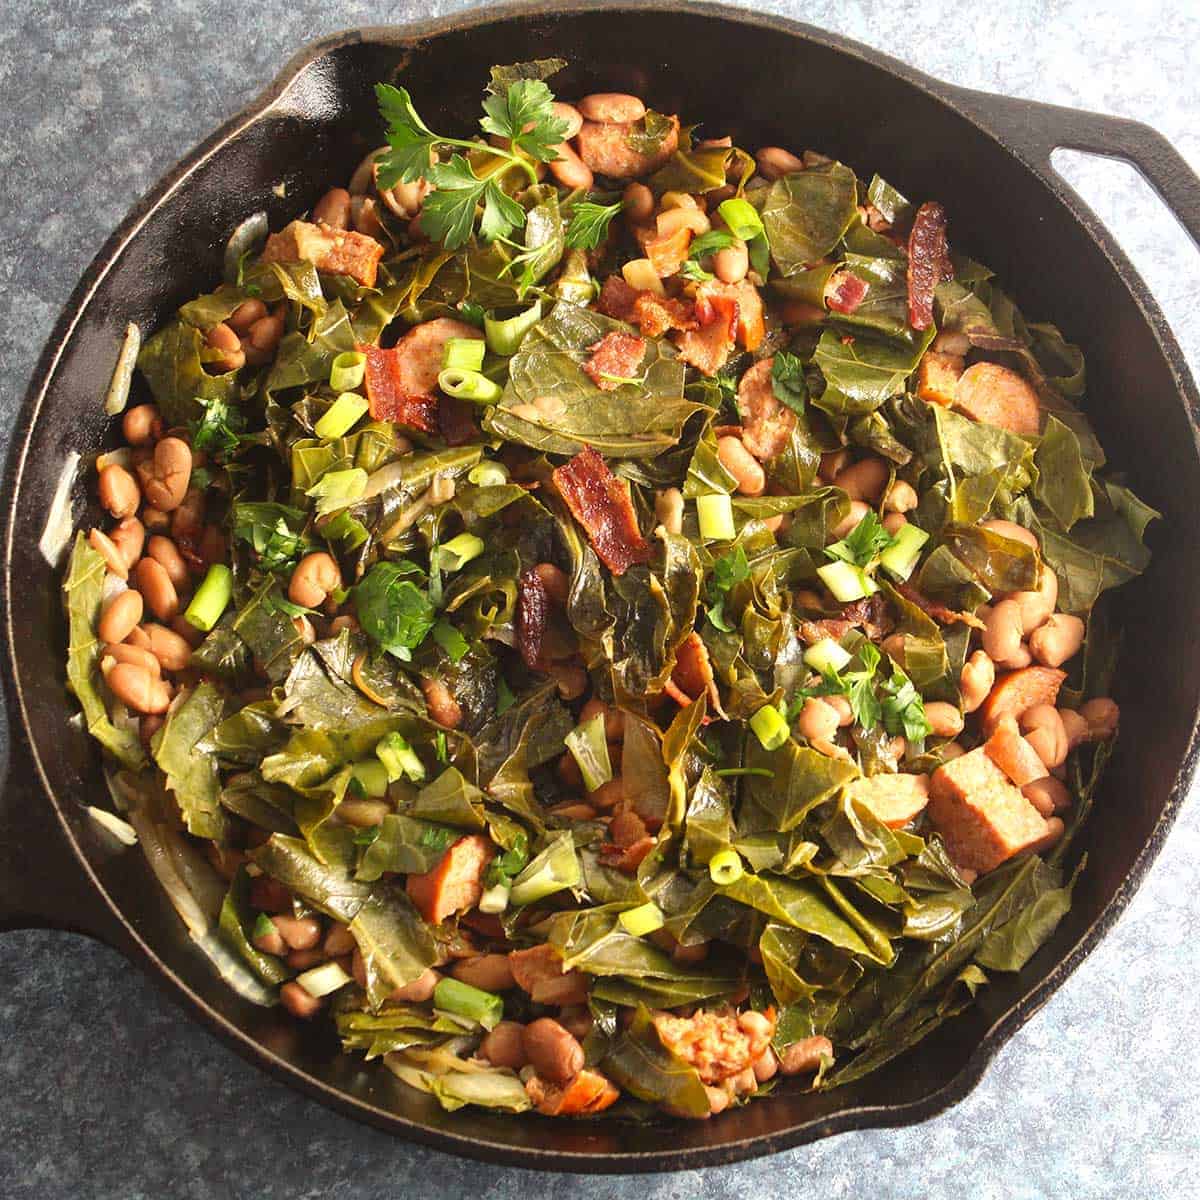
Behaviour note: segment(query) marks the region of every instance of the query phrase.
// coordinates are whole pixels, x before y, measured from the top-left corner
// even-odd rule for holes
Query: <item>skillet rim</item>
[[[595,12],[676,12],[763,29],[812,42],[882,69],[950,109],[1021,164],[1079,222],[1106,258],[1150,327],[1182,400],[1195,440],[1200,399],[1179,346],[1155,299],[1108,229],[1062,180],[988,126],[987,103],[998,98],[1036,110],[1050,106],[975,92],[941,82],[884,53],[790,18],[696,0],[626,0],[598,5],[587,0],[517,1],[399,25],[354,27],[313,40],[294,54],[259,95],[184,156],[135,204],[86,269],[54,325],[17,414],[26,424],[10,446],[1,493],[6,503],[0,602],[6,646],[0,663],[9,709],[20,717],[10,723],[12,740],[27,751],[74,862],[104,901],[108,926],[115,924],[117,947],[136,963],[150,966],[155,983],[190,1003],[201,1020],[246,1059],[338,1111],[407,1139],[470,1158],[544,1170],[622,1173],[691,1169],[769,1154],[848,1130],[913,1124],[929,1118],[958,1102],[973,1089],[998,1051],[1072,973],[1120,916],[1157,856],[1185,798],[1200,754],[1200,703],[1193,717],[1191,736],[1159,817],[1121,884],[1064,958],[990,1024],[964,1065],[946,1083],[920,1099],[906,1103],[862,1104],[770,1134],[730,1138],[718,1145],[623,1154],[520,1147],[439,1130],[358,1099],[310,1075],[259,1044],[209,1004],[163,962],[108,895],[71,830],[33,740],[12,630],[13,554],[16,540],[15,501],[25,474],[34,429],[59,364],[88,304],[120,255],[162,203],[185,185],[193,172],[251,125],[269,115],[308,68],[344,46],[366,43],[402,48],[436,40],[442,34],[507,21]]]

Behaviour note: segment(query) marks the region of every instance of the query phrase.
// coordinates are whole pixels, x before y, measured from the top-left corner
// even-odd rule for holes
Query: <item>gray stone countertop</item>
[[[1157,865],[1114,931],[1032,1022],[1001,1052],[976,1090],[961,1105],[918,1127],[847,1134],[765,1160],[724,1168],[649,1178],[552,1176],[480,1165],[405,1144],[328,1112],[258,1072],[197,1026],[116,953],[81,937],[37,931],[0,936],[0,1195],[8,1197],[300,1198],[403,1195],[416,1186],[426,1197],[543,1198],[579,1193],[618,1200],[774,1197],[1120,1197],[1200,1197],[1200,1053],[1196,947],[1200,924],[1200,807],[1187,805]],[[79,275],[129,207],[178,157],[251,98],[302,43],[336,29],[458,10],[458,3],[325,4],[312,0],[233,6],[208,0],[6,0],[0,7],[0,81],[7,111],[0,151],[0,440],[4,440],[43,342]],[[771,0],[763,6],[863,41],[943,79],[968,86],[1138,118],[1155,125],[1199,168],[1200,8],[1191,0],[1033,0],[979,7],[953,0]],[[1060,153],[1058,166],[1120,239],[1161,303],[1194,367],[1200,362],[1200,285],[1196,251],[1135,171],[1122,164]]]

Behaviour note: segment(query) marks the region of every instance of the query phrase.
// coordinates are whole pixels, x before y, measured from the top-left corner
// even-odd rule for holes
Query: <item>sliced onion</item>
[[[229,284],[237,283],[239,265],[243,256],[253,249],[269,235],[268,213],[264,210],[256,212],[239,224],[232,233],[225,247],[223,273],[224,281]]]
[[[76,452],[70,452],[67,457],[61,470],[49,508],[39,544],[39,551],[46,562],[52,567],[57,567],[61,560],[63,552],[71,539],[72,532],[71,493],[82,456]]]
[[[134,370],[141,345],[141,335],[139,327],[133,323],[128,323],[125,335],[117,360],[105,401],[105,411],[107,415],[113,416],[124,411],[128,401]]]
[[[86,810],[95,822],[103,828],[125,846],[135,845],[138,839],[135,829],[127,822],[114,814],[94,806],[88,806]]]

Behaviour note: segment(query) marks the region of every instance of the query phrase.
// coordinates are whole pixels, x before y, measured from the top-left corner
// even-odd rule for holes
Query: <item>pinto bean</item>
[[[682,525],[684,506],[681,490],[672,487],[657,491],[655,497],[655,511],[658,522],[670,533],[678,535],[682,532]]]
[[[147,669],[153,677],[161,677],[161,667],[156,657],[147,649],[123,642],[106,644],[104,648],[101,661],[106,658],[110,658],[119,663],[126,663]]]
[[[541,581],[550,599],[561,607],[566,605],[570,588],[570,580],[566,573],[559,567],[549,562],[541,562],[534,567],[534,571]]]
[[[137,482],[131,474],[118,464],[114,463],[107,466],[98,474],[98,491],[100,503],[113,517],[119,520],[134,515],[142,498]]]
[[[718,439],[718,457],[721,463],[734,478],[737,484],[737,489],[741,494],[749,496],[760,496],[766,489],[766,477],[763,468],[746,448],[739,437],[727,435]]]
[[[1062,721],[1068,742],[1068,752],[1089,739],[1090,733],[1087,720],[1078,711],[1066,709],[1059,709],[1058,713]]]
[[[218,368],[218,374],[240,369],[245,364],[246,358],[237,333],[226,322],[220,322],[208,331],[205,338],[207,345],[217,352],[217,356],[211,361],[211,365]]]
[[[898,632],[883,639],[880,644],[885,653],[901,666],[905,666],[906,640],[906,635]]]
[[[525,1026],[523,1032],[523,1047],[529,1063],[533,1065],[539,1076],[558,1084],[566,1084],[584,1068],[584,1052],[578,1040],[557,1021],[547,1017],[542,1017]]]
[[[165,712],[170,703],[170,692],[163,681],[146,668],[131,663],[117,662],[106,676],[107,685],[114,695],[129,708],[144,714],[156,714]]]
[[[193,456],[190,448],[186,442],[177,437],[165,437],[156,444],[151,458],[139,465],[137,469],[144,495],[148,504],[164,512],[172,512],[180,506],[187,492],[193,465]]]
[[[160,624],[148,623],[140,627],[140,631],[147,639],[146,648],[155,656],[163,670],[174,672],[186,669],[190,663],[191,643],[174,630]]]
[[[564,142],[556,147],[557,157],[548,164],[549,170],[556,180],[565,187],[573,189],[577,188],[590,190],[594,180],[593,172],[568,143]]]
[[[903,480],[897,479],[893,483],[884,500],[884,512],[899,514],[905,513],[917,507],[919,500],[918,496],[912,485]]]
[[[134,446],[143,446],[149,444],[162,435],[162,423],[158,408],[153,404],[141,404],[128,409],[123,416],[122,425],[122,433],[128,443]]]
[[[818,469],[818,476],[824,483],[832,483],[838,474],[850,464],[850,453],[846,448],[821,454]]]
[[[123,642],[135,626],[141,621],[143,610],[143,597],[137,590],[126,589],[112,598],[105,607],[98,621],[97,630],[98,635],[104,642],[117,643]]]
[[[745,279],[749,271],[748,249],[744,241],[737,239],[734,243],[718,250],[713,256],[713,270],[719,280],[727,284],[736,284]]]
[[[329,594],[342,587],[342,576],[336,560],[326,552],[314,552],[305,556],[294,569],[288,586],[288,596],[291,601],[306,608],[318,608],[325,602]]]
[[[760,148],[755,156],[758,172],[767,179],[773,181],[784,176],[804,169],[803,160],[785,149],[773,146]]]
[[[805,701],[802,709],[795,723],[796,732],[810,741],[833,741],[840,724],[839,712],[821,698],[809,697]]]
[[[152,613],[161,621],[170,621],[179,614],[179,601],[178,594],[165,568],[153,558],[143,557],[134,568],[134,584]]]
[[[1085,635],[1084,622],[1078,617],[1061,613],[1054,613],[1029,635],[1029,648],[1034,658],[1046,666],[1059,667],[1080,651]]]
[[[486,991],[495,992],[507,990],[517,986],[506,954],[486,954],[460,960],[451,967],[450,974],[456,979]]]
[[[483,1039],[479,1047],[479,1056],[496,1066],[519,1070],[527,1064],[528,1060],[524,1047],[523,1028],[518,1022],[504,1020],[498,1023]]]
[[[341,230],[348,228],[349,223],[351,198],[349,191],[343,188],[332,188],[323,195],[312,209],[312,221],[323,223],[333,228]]]
[[[1090,740],[1100,741],[1109,739],[1115,734],[1119,721],[1119,708],[1111,698],[1095,698],[1084,703],[1079,710],[1079,714],[1087,723]]]
[[[461,724],[463,717],[462,709],[445,683],[433,677],[425,676],[421,678],[421,685],[430,717],[438,724],[445,728],[452,729],[456,728]]]
[[[340,957],[353,953],[357,945],[354,936],[346,926],[336,923],[329,928],[322,944],[325,954],[332,958]]]
[[[1000,519],[991,519],[981,523],[981,527],[1001,537],[1022,542],[1035,550],[1040,549],[1036,533],[1016,523]]]
[[[823,1056],[833,1057],[833,1044],[827,1037],[815,1036],[799,1040],[786,1048],[781,1058],[781,1070],[784,1075],[792,1075],[813,1072],[819,1067]]]
[[[577,135],[584,119],[578,108],[568,103],[560,101],[554,101],[551,106],[554,117],[566,124],[567,128],[563,140],[569,140]]]
[[[170,539],[157,534],[149,539],[145,552],[163,566],[177,591],[184,591],[190,587],[191,578],[188,566],[174,543]]]
[[[132,568],[141,556],[145,538],[145,529],[142,523],[137,517],[129,516],[120,521],[108,534],[111,543],[115,545],[127,569]]]
[[[627,185],[622,195],[623,210],[628,220],[636,225],[648,224],[653,215],[655,206],[654,195],[645,184],[634,181]]]
[[[862,459],[844,468],[833,481],[834,485],[847,493],[852,500],[866,501],[872,504],[878,502],[888,481],[890,471],[888,465],[882,458],[871,456]]]
[[[780,1066],[780,1061],[773,1048],[769,1047],[756,1059],[752,1065],[757,1084],[765,1083],[778,1073]]]
[[[285,1009],[294,1016],[300,1019],[310,1019],[320,1012],[324,1003],[323,999],[313,997],[302,987],[294,981],[289,981],[280,987],[279,996],[280,1002]]]
[[[1023,794],[1034,806],[1043,817],[1048,818],[1054,813],[1064,811],[1071,806],[1071,793],[1063,782],[1049,775],[1043,778],[1033,781],[1021,789]]]
[[[1069,740],[1062,718],[1051,704],[1034,705],[1019,716],[1019,727],[1025,735],[1025,739],[1035,750],[1048,770],[1062,765],[1070,749]]]
[[[1054,612],[1058,596],[1058,581],[1055,572],[1048,566],[1044,566],[1037,590],[1011,593],[1010,598],[1021,608],[1023,633],[1027,635],[1033,632],[1049,619]]]
[[[925,704],[924,709],[933,736],[954,738],[962,731],[964,724],[963,714],[956,706],[947,702],[933,701]]]
[[[647,114],[644,102],[636,96],[619,93],[595,93],[584,97],[575,107],[583,119],[602,124],[624,124],[640,120]]]
[[[889,512],[885,514],[881,523],[886,532],[890,535],[894,537],[902,527],[908,524],[908,520],[903,513],[893,512]]]
[[[441,974],[433,968],[429,968],[415,980],[391,993],[389,999],[417,1003],[423,1003],[431,998],[438,982],[441,980]]]
[[[982,636],[983,648],[993,661],[1005,663],[1016,656],[1021,647],[1022,632],[1021,611],[1015,600],[1007,599],[996,604],[988,615]]]
[[[93,528],[88,535],[88,545],[103,558],[110,573],[122,580],[128,579],[128,566],[125,562],[120,550],[104,532],[98,528]]]
[[[143,506],[141,516],[141,521],[145,530],[158,531],[170,530],[172,526],[172,514],[165,513],[148,504]]]
[[[274,918],[274,923],[288,947],[293,950],[311,950],[321,942],[322,929],[320,923],[315,917],[296,917],[281,915]]]
[[[261,299],[251,298],[242,302],[227,319],[227,324],[240,334],[244,333],[258,320],[267,315],[267,307]]]
[[[270,922],[270,929],[251,938],[252,944],[262,952],[276,956],[282,956],[286,953],[287,947],[280,932],[273,922]]]

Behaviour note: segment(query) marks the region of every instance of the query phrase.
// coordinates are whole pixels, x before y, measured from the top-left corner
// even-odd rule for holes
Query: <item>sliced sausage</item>
[[[974,420],[996,426],[1022,436],[1037,436],[1041,426],[1041,406],[1036,393],[1030,384],[1012,369],[994,363],[982,362],[967,368],[958,381],[955,393],[955,407]]]
[[[1016,718],[1033,706],[1044,704],[1054,705],[1066,674],[1063,670],[1042,666],[1030,666],[1000,675],[979,711],[984,733],[990,735],[1006,715]]]
[[[742,377],[738,387],[737,408],[743,424],[742,443],[760,462],[769,462],[785,449],[796,426],[796,415],[777,399],[773,390],[771,373],[774,360],[773,356],[756,362]]]
[[[433,924],[438,924],[452,914],[475,907],[482,895],[484,873],[495,851],[489,839],[479,834],[464,836],[451,845],[437,865],[429,872],[408,876],[406,887],[408,895],[426,920]]]
[[[592,171],[616,179],[628,179],[648,174],[664,164],[677,151],[679,136],[679,120],[672,115],[669,119],[671,124],[657,150],[649,154],[644,154],[634,149],[629,142],[629,135],[635,131],[635,122],[605,123],[585,121],[576,136],[575,145],[582,160]]]

